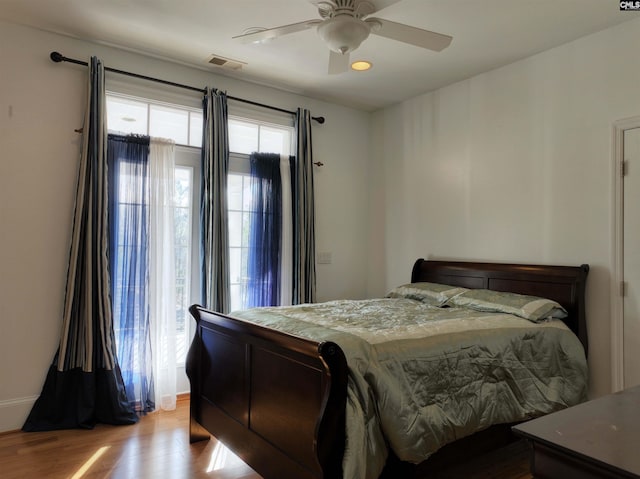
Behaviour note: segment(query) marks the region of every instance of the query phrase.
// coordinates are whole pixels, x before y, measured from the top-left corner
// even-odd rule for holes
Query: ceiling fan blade
[[[379,23],[379,28],[371,27],[371,33],[376,35],[410,44],[435,51],[440,51],[449,46],[453,37],[446,35],[402,24],[379,18],[367,18],[367,22],[371,21],[372,24]]]
[[[334,51],[330,51],[328,74],[339,74],[347,72],[349,68],[350,61],[350,57],[349,53],[343,54]]]
[[[281,36],[305,30],[317,25],[322,20],[314,20],[316,19],[306,21],[258,31],[232,37],[234,39],[238,39],[244,43],[256,43],[275,38]]]

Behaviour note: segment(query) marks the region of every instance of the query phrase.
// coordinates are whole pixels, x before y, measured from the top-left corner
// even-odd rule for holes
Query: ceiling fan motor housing
[[[349,53],[357,49],[364,40],[369,36],[370,30],[370,26],[364,21],[347,14],[342,15],[337,15],[327,19],[317,26],[317,31],[320,37],[324,40],[331,50],[343,54]]]

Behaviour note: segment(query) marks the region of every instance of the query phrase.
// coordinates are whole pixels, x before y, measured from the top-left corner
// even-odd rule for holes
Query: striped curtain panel
[[[123,424],[135,423],[138,417],[129,405],[116,355],[110,294],[109,263],[109,235],[107,221],[107,192],[106,143],[104,69],[101,61],[92,56],[89,69],[88,99],[83,130],[83,144],[79,169],[61,336],[57,353],[49,370],[41,393],[23,427],[26,432],[72,428],[92,428],[96,423]]]
[[[315,246],[315,220],[313,166],[311,123],[311,115],[309,111],[298,108],[296,112],[295,124],[297,139],[296,155],[293,161],[292,170],[293,233],[293,304],[309,303],[315,301],[316,293]]]
[[[205,308],[224,313],[230,312],[229,256],[227,188],[229,161],[228,120],[227,94],[211,88],[206,94],[203,102],[204,112],[202,159],[201,208],[201,295]]]

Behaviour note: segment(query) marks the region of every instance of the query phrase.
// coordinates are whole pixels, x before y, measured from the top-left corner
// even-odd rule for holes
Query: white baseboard
[[[21,429],[38,396],[32,396],[30,397],[18,398],[7,400],[0,400],[0,432],[12,431]]]

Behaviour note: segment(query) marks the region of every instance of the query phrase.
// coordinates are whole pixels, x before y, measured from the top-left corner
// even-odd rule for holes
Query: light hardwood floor
[[[94,479],[101,478],[134,479],[158,478],[163,479],[262,479],[259,475],[214,439],[190,445],[188,435],[189,399],[178,400],[178,408],[174,411],[165,411],[153,413],[141,418],[137,425],[129,426],[112,426],[99,424],[92,430],[71,430],[29,433],[13,432],[0,435],[0,479],[29,479],[33,478],[62,479]]]
[[[0,434],[0,479],[30,479],[34,478],[61,479],[95,479],[99,478],[136,479],[156,478],[165,479],[260,479],[262,478],[214,438],[209,441],[189,444],[188,431],[189,404],[187,399],[181,399],[175,411],[153,413],[142,418],[137,425],[129,426],[111,426],[98,424],[93,430],[70,430],[34,433],[14,432]],[[442,479],[531,479],[528,469],[528,452],[521,442],[502,450],[437,473],[432,477]]]

